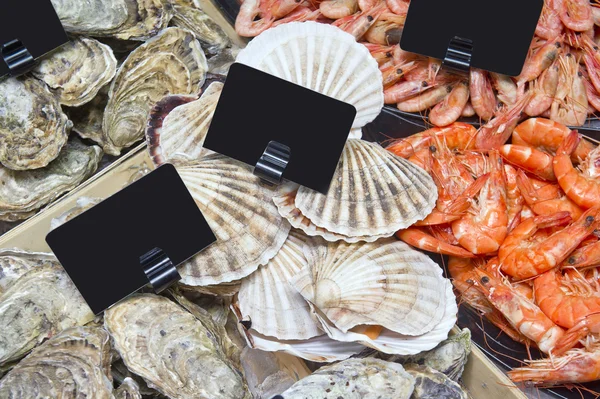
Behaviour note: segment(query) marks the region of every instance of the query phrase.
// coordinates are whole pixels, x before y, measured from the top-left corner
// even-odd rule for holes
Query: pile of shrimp
[[[436,126],[447,126],[461,117],[477,116],[485,122],[517,115],[544,116],[569,126],[582,126],[589,115],[600,110],[600,4],[582,0],[546,0],[521,74],[515,78],[472,68],[467,76],[452,73],[442,66],[440,61],[400,50],[399,42],[408,8],[409,1],[399,0],[244,0],[235,24],[236,32],[242,36],[252,37],[271,27],[287,22],[312,20],[332,24],[351,34],[366,46],[377,61],[382,72],[386,104],[396,104],[398,110],[415,113],[428,113],[429,122]],[[510,130],[515,126],[507,125],[505,129]]]
[[[600,247],[600,148],[563,124],[544,118],[531,118],[514,127],[510,144],[482,149],[478,147],[478,136],[483,133],[468,124],[457,122],[446,127],[436,127],[403,139],[393,141],[386,147],[389,151],[418,165],[430,173],[438,188],[438,200],[432,213],[423,220],[396,234],[398,238],[419,249],[449,255],[448,270],[462,301],[478,311],[516,341],[538,347],[548,358],[527,362],[526,366],[511,371],[510,376],[515,382],[526,381],[546,385],[587,382],[600,379]]]

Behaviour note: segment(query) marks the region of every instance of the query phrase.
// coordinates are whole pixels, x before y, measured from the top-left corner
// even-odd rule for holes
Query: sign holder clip
[[[471,59],[473,51],[473,41],[467,38],[463,38],[455,35],[450,41],[447,50],[443,63],[447,67],[459,73],[468,73],[471,65]]]
[[[291,154],[291,150],[289,146],[275,141],[270,141],[263,154],[256,163],[253,173],[263,181],[270,185],[278,185],[281,183],[283,174],[290,160]]]
[[[35,64],[35,60],[25,45],[18,38],[2,44],[2,56],[10,72],[9,72],[11,76],[18,76],[27,72],[33,68]]]
[[[155,248],[140,257],[140,262],[145,273],[156,295],[160,293],[181,279],[181,277],[173,263],[163,250],[159,248]]]

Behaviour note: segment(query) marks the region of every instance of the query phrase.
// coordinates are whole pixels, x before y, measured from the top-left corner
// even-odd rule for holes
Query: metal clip
[[[27,72],[33,68],[35,64],[35,60],[34,59],[28,50],[18,38],[2,45],[2,56],[10,71],[10,76],[18,76]]]
[[[469,39],[455,36],[450,41],[446,55],[443,61],[443,64],[454,71],[462,73],[468,73],[470,67],[473,48],[473,41]]]
[[[282,177],[291,157],[291,148],[276,141],[270,141],[261,157],[256,164],[253,173],[262,180],[272,185],[277,185],[281,183]]]
[[[159,294],[173,284],[181,279],[180,275],[172,262],[162,249],[158,248],[155,248],[140,257],[140,263],[155,293]]]

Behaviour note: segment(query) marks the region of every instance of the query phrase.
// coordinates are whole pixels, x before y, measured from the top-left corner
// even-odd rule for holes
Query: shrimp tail
[[[452,214],[458,214],[463,212],[467,210],[470,206],[470,201],[474,196],[478,194],[490,177],[489,172],[479,177],[466,189],[462,195],[453,201],[448,206],[445,210],[445,213]]]
[[[581,139],[577,131],[571,131],[565,138],[559,147],[558,146],[557,154],[565,154],[570,155],[574,152],[578,145]]]
[[[552,353],[555,355],[561,355],[574,347],[583,339],[591,333],[597,332],[600,327],[600,312],[592,313],[584,317],[580,320],[572,327],[566,331],[562,338],[558,341]]]

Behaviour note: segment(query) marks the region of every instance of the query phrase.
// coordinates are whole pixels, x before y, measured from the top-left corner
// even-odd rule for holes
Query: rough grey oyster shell
[[[144,380],[140,377],[134,374],[128,369],[121,359],[119,359],[111,364],[111,374],[115,382],[124,386],[128,380],[133,380],[137,386],[137,388],[141,395],[146,396],[158,396],[160,395],[156,390],[149,388]],[[114,395],[117,395],[116,391]]]
[[[93,39],[81,37],[70,41],[41,61],[32,72],[34,76],[45,82],[59,97],[59,102],[64,105],[74,107],[80,106],[92,100],[103,86],[107,85],[116,74],[117,62],[111,48]]]
[[[104,134],[102,128],[102,123],[105,109],[108,102],[108,93],[109,85],[103,87],[93,99],[88,103],[79,107],[64,109],[73,124],[72,131],[76,133],[82,138],[89,139],[101,144],[104,139]]]
[[[33,77],[23,77],[21,78],[7,78],[0,81],[0,162],[6,167],[17,170],[36,169],[46,166],[57,157],[61,149],[67,141],[72,124],[64,113],[55,95],[51,93],[46,84]]]
[[[0,323],[2,330],[0,337],[0,368],[20,358],[45,339],[56,334],[66,328],[85,324],[93,319],[94,315],[64,270],[56,260],[52,260],[48,254],[37,260],[40,264],[32,268],[11,284],[9,288],[0,295]],[[33,262],[35,255],[31,255],[28,261]]]
[[[214,74],[221,75],[227,75],[230,67],[235,61],[238,54],[241,50],[238,46],[232,44],[232,47],[227,48],[222,51],[218,54],[210,58],[208,61],[209,72]]]
[[[96,170],[102,155],[101,149],[96,146],[87,146],[77,139],[71,139],[60,153],[59,157],[45,168],[27,171],[16,171],[0,167],[0,220],[14,221],[26,218],[30,216],[43,206],[51,202],[64,193],[76,187]]]
[[[104,329],[97,327],[76,327],[67,329],[52,338],[36,349],[9,372],[0,382],[0,397],[5,398],[39,399],[52,398],[74,398],[114,399],[112,383],[109,377],[110,357],[110,350],[109,337]]]
[[[282,399],[336,399],[340,398],[349,399],[378,399],[382,398],[409,399],[413,391],[415,379],[403,369],[401,365],[392,362],[388,362],[378,359],[366,358],[364,359],[348,359],[333,365],[322,367],[311,375],[304,378],[281,394]]]
[[[150,386],[168,397],[181,399],[205,397],[210,398],[239,398],[249,399],[250,395],[243,378],[224,355],[218,340],[198,319],[175,303],[166,298],[150,294],[132,296],[107,310],[104,319],[105,325],[112,337],[116,349],[129,369],[144,378]]]
[[[415,384],[413,393],[410,399],[468,399],[467,393],[455,382],[442,373],[426,366],[412,365],[407,365],[405,368],[407,372],[415,378]]]
[[[133,51],[120,67],[109,91],[109,100],[104,114],[103,129],[105,136],[102,144],[106,153],[113,155],[119,155],[122,149],[131,145],[143,138],[149,112],[158,101],[169,94],[198,94],[205,78],[207,67],[207,61],[198,41],[190,31],[174,27],[166,29]]]
[[[139,385],[132,378],[126,377],[119,387],[114,393],[115,399],[142,399],[142,394],[141,394]]]
[[[0,295],[4,293],[13,283],[30,270],[44,266],[51,266],[56,264],[56,259],[51,255],[44,253],[37,253],[29,252],[18,249],[0,249]]]

